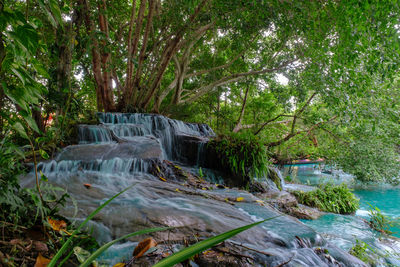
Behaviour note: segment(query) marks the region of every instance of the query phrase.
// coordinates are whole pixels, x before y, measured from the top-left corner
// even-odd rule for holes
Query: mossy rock
[[[268,168],[268,179],[269,179],[274,182],[277,187],[281,192],[282,189],[282,183],[281,178],[277,171],[273,168]]]

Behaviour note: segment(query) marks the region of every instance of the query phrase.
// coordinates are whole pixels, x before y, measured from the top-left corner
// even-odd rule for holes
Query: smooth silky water
[[[339,184],[344,183],[348,184],[353,189],[353,193],[360,199],[360,206],[355,215],[339,215],[330,213],[322,216],[316,220],[301,220],[307,225],[311,227],[323,235],[326,239],[331,241],[342,249],[348,250],[354,245],[357,239],[367,243],[379,253],[384,255],[388,253],[397,254],[396,258],[400,259],[400,241],[386,242],[381,242],[381,234],[371,229],[367,223],[371,206],[379,208],[383,214],[394,220],[400,220],[400,187],[395,187],[388,185],[378,185],[362,186],[354,180],[354,177],[341,171],[329,167],[325,167],[321,164],[300,164],[296,165],[288,165],[283,168],[283,176],[290,176],[290,179],[296,183],[300,183],[300,185],[294,184],[286,184],[287,189],[311,190],[309,187],[302,187],[302,185],[316,186],[320,184],[327,183]],[[400,228],[397,224],[389,229],[393,232],[393,236],[400,238]],[[400,260],[396,262],[394,266],[400,266]]]
[[[260,265],[274,266],[290,261],[289,266],[335,266],[324,258],[318,256],[314,249],[321,247],[329,250],[329,254],[346,266],[364,266],[360,261],[330,243],[318,233],[320,229],[309,224],[302,224],[297,219],[281,214],[267,205],[262,207],[255,196],[245,191],[234,189],[222,189],[205,191],[200,189],[189,188],[179,183],[165,182],[147,172],[153,163],[162,164],[163,160],[176,161],[182,160],[181,149],[181,136],[190,136],[198,138],[197,162],[185,169],[198,173],[204,156],[204,141],[215,134],[207,125],[186,123],[169,119],[160,115],[142,114],[121,114],[99,113],[100,125],[81,125],[79,133],[79,144],[67,147],[54,159],[39,164],[39,169],[48,176],[50,182],[57,186],[64,187],[77,202],[78,214],[72,204],[65,207],[64,215],[79,222],[100,204],[113,195],[135,183],[134,187],[116,199],[96,216],[90,225],[97,240],[101,244],[136,230],[160,225],[177,226],[190,226],[189,230],[181,228],[182,233],[156,233],[156,240],[182,240],[195,232],[207,235],[220,233],[263,219],[280,216],[273,220],[251,229],[232,238],[232,242],[236,242],[266,253],[271,256],[261,256]],[[99,260],[111,266],[117,262],[130,259],[134,244],[143,237],[111,247]],[[219,173],[203,168],[201,173],[208,179],[220,183],[222,178]],[[206,193],[219,199],[243,197],[244,201],[233,204],[202,196]],[[33,172],[22,179],[22,186],[34,186]],[[302,238],[308,247],[300,246],[296,238]],[[92,185],[90,189],[83,187],[87,183]],[[191,191],[183,195],[184,191]]]

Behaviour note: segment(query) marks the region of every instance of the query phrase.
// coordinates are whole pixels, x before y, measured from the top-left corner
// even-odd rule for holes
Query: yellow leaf
[[[46,266],[50,263],[50,259],[48,259],[42,256],[40,252],[36,260],[36,262],[34,266],[35,267],[48,267]]]
[[[150,237],[141,241],[134,250],[132,256],[136,258],[143,256],[143,254],[151,248],[157,246],[157,242],[152,238]]]
[[[237,200],[235,201],[240,202],[244,200],[244,198],[243,197],[239,197],[235,199]]]
[[[125,267],[125,263],[118,263],[113,266],[114,267]]]
[[[208,251],[204,251],[203,254],[206,255],[211,252],[213,251],[211,250],[206,250]]]
[[[207,190],[207,188],[203,187],[202,190]]]
[[[166,182],[167,180],[164,178],[160,176],[159,179],[162,181]]]
[[[52,219],[49,217],[47,218],[48,222],[49,223],[53,230],[58,231],[59,231],[66,228],[67,226],[66,222],[62,220],[61,221]]]
[[[180,192],[182,192],[177,188],[176,187],[175,191]]]
[[[256,200],[256,202],[264,204],[265,203],[261,200]]]

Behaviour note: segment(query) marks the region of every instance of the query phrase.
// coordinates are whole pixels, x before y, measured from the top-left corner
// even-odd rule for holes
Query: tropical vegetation
[[[355,212],[359,207],[359,201],[346,185],[347,184],[335,185],[329,184],[320,185],[317,189],[306,192],[300,191],[294,191],[293,193],[296,197],[299,203],[303,204],[308,206],[315,207],[323,211],[336,213],[341,214],[350,214]]]
[[[400,1],[357,0],[341,1],[312,1],[166,0],[107,1],[103,0],[0,0],[0,225],[20,229],[47,224],[47,217],[55,216],[68,197],[62,189],[51,186],[36,167],[38,161],[51,157],[62,147],[73,142],[74,127],[78,122],[92,120],[95,112],[152,112],[191,122],[208,123],[219,135],[211,144],[232,172],[258,175],[264,172],[269,162],[283,163],[302,158],[323,158],[355,176],[360,182],[380,182],[399,183],[400,96],[399,83],[400,41],[399,35]],[[297,193],[298,200],[331,212],[352,213],[358,206],[357,201],[345,187],[327,185],[311,193]],[[32,169],[36,172],[36,189],[22,189],[17,177]]]

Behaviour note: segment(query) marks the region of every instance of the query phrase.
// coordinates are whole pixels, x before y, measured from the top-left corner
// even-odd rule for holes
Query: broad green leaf
[[[31,129],[33,129],[35,132],[40,133],[40,131],[35,121],[31,115],[32,114],[30,114],[26,111],[22,110],[20,113],[21,115],[27,123]]]
[[[20,122],[16,122],[13,126],[13,127],[21,136],[22,137],[28,140],[29,140],[29,138],[26,132],[24,127],[23,126]]]
[[[57,1],[55,0],[49,0],[49,6],[52,13],[54,17],[62,28],[63,25],[63,21],[62,20],[60,8]]]
[[[42,158],[45,159],[49,159],[49,156],[46,151],[45,151],[41,149],[40,148],[39,152]]]

